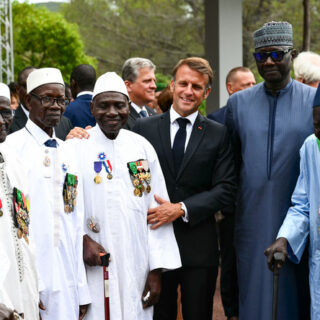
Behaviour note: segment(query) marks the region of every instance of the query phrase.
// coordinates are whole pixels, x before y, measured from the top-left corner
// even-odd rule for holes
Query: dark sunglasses
[[[256,62],[262,63],[266,61],[267,61],[268,57],[272,57],[271,58],[274,62],[278,62],[282,61],[283,57],[289,52],[292,51],[292,48],[285,50],[274,51],[268,52],[257,52],[253,53],[254,59],[255,57]]]

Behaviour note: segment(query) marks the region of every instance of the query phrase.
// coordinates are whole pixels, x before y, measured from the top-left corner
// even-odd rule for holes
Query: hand
[[[66,138],[66,140],[75,138],[82,139],[84,138],[87,139],[91,136],[90,135],[87,131],[88,129],[93,128],[90,126],[88,126],[84,129],[80,127],[76,127],[72,129],[69,133]]]
[[[42,310],[46,310],[46,309],[41,300],[39,302],[39,309]],[[41,314],[39,314],[39,316],[40,320],[42,319]]]
[[[85,263],[90,266],[95,266],[100,265],[102,264],[100,256],[100,253],[106,253],[105,249],[98,243],[90,238],[88,235],[84,235],[83,238],[83,258]]]
[[[142,296],[142,301],[143,307],[144,309],[158,303],[160,297],[161,287],[161,269],[156,269],[149,272],[145,285],[145,287]],[[150,294],[147,293],[150,292]]]
[[[85,319],[84,318],[87,312],[89,305],[89,304],[85,305],[80,305],[79,308],[79,320]]]
[[[271,246],[266,249],[264,253],[267,257],[267,261],[269,269],[273,272],[275,268],[276,264],[276,268],[280,269],[285,261],[288,255],[287,250],[287,244],[288,242],[286,238],[281,237],[276,240]],[[277,252],[283,253],[283,258],[280,260],[275,260],[273,255]]]
[[[1,303],[0,304],[0,319],[3,320],[15,320],[16,318],[17,313],[13,312],[15,311],[8,308],[7,307],[7,306]],[[19,315],[19,319],[23,319],[24,318],[23,315]]]
[[[180,217],[184,215],[184,210],[181,209],[181,204],[179,203],[172,203],[163,199],[156,195],[154,197],[156,201],[161,205],[159,206],[154,208],[150,208],[148,211],[147,222],[152,225],[151,229],[156,229],[163,225],[174,221]]]

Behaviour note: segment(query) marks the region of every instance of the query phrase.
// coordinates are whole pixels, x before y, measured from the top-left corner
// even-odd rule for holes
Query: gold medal
[[[73,200],[72,204],[74,208],[76,205],[76,199],[73,199]]]
[[[136,196],[140,196],[140,190],[137,188],[135,188],[134,191],[134,195]]]
[[[113,177],[111,173],[108,173],[107,177],[110,181]]]
[[[97,184],[100,184],[102,182],[102,178],[98,175],[94,178],[94,182]]]
[[[18,229],[17,234],[18,238],[21,239],[23,234],[22,230],[20,229]]]
[[[149,185],[147,185],[146,190],[147,193],[150,193],[151,191],[151,186]]]
[[[142,193],[146,190],[145,189],[144,185],[141,185],[141,191]]]
[[[29,243],[28,239],[26,235],[23,235],[23,237],[27,244],[29,244]]]
[[[68,212],[68,205],[67,203],[64,207],[64,210],[67,214]]]
[[[140,183],[139,179],[135,178],[133,181],[133,185],[136,187],[138,187]]]
[[[49,157],[47,156],[46,155],[43,162],[44,166],[49,167],[51,163],[51,161]]]
[[[0,211],[0,217],[4,216],[3,215],[3,211],[1,209]]]

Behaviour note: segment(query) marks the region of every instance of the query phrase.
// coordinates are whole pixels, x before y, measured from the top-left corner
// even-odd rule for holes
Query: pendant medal
[[[100,184],[102,182],[102,178],[99,175],[100,171],[101,173],[102,167],[102,162],[100,161],[95,161],[94,164],[94,170],[96,173],[96,177],[95,175],[94,181],[96,184]]]

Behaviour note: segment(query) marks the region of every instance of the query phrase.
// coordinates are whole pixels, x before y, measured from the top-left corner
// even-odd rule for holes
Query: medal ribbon
[[[96,173],[100,173],[102,169],[102,162],[100,161],[95,161],[94,164],[94,170]]]
[[[320,141],[317,137],[316,139],[317,143],[319,151],[320,151]]]
[[[128,164],[130,169],[134,176],[135,175],[137,174],[137,167],[135,163],[136,162],[131,162]]]

